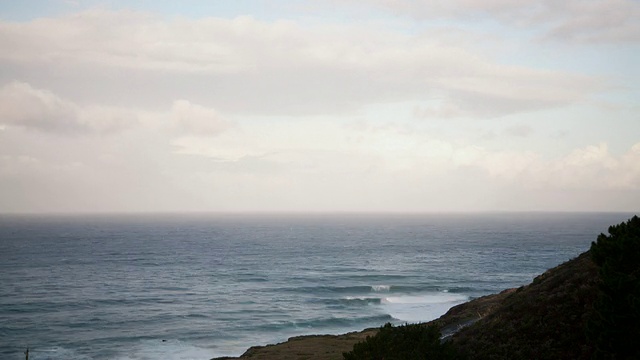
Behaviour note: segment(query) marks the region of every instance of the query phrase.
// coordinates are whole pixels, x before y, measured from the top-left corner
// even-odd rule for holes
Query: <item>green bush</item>
[[[429,326],[418,324],[407,325],[396,327],[387,322],[375,336],[368,336],[366,340],[355,345],[352,351],[343,354],[345,360],[402,360],[451,359],[456,359],[455,353],[450,343],[440,341],[440,333],[437,327],[433,325]]]
[[[588,325],[588,334],[595,347],[594,358],[599,359],[640,359],[640,347],[638,343],[640,336],[640,218],[635,216],[626,222],[609,228],[609,235],[601,234],[591,246],[592,259],[598,265],[600,278],[599,296],[594,306],[594,313]]]

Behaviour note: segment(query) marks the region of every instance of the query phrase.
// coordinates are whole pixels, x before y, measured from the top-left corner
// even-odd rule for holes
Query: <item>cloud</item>
[[[556,39],[586,43],[640,43],[640,3],[632,0],[602,0],[582,1],[574,0],[561,5],[565,2],[557,2],[549,3],[550,10],[557,7],[561,8],[561,15],[550,27],[547,37]]]
[[[379,7],[403,16],[408,16],[419,20],[442,19],[442,18],[466,21],[480,20],[488,18],[496,20],[504,24],[529,28],[541,33],[544,38],[576,42],[603,43],[636,43],[640,41],[640,25],[637,20],[640,16],[640,3],[633,0],[571,0],[565,1],[543,0],[493,0],[485,1],[463,0],[440,1],[430,0],[421,1],[403,0],[351,0],[333,2]]]
[[[457,118],[461,117],[480,118],[492,118],[516,113],[529,112],[559,107],[581,101],[585,98],[585,94],[577,90],[581,82],[585,88],[581,91],[590,92],[596,92],[598,87],[593,80],[586,77],[574,76],[570,80],[562,75],[554,77],[553,72],[528,74],[520,69],[511,69],[520,74],[512,74],[495,72],[494,76],[482,74],[470,79],[451,79],[440,87],[440,99],[433,101],[429,101],[429,105],[415,107],[414,116],[418,118]]]
[[[106,133],[120,130],[130,126],[136,121],[132,113],[119,109],[96,106],[80,106],[71,101],[59,97],[49,91],[34,88],[27,83],[19,82],[13,82],[0,87],[0,123],[9,126],[13,126],[53,133],[67,133],[90,132]]]
[[[80,129],[83,126],[77,120],[78,108],[72,103],[64,100],[47,91],[35,89],[25,83],[14,82],[4,86],[0,90],[0,110],[1,114],[0,119],[4,124],[51,131],[71,131]]]
[[[640,143],[634,145],[626,152],[620,156],[615,156],[610,153],[606,142],[575,150],[554,164],[555,173],[563,185],[577,187],[629,189],[640,189]]]
[[[343,113],[358,110],[367,104],[407,101],[423,102],[441,98],[448,108],[423,110],[426,117],[433,110],[437,116],[463,115],[489,117],[561,106],[587,99],[603,88],[603,80],[587,76],[500,64],[463,46],[441,41],[430,33],[410,34],[363,25],[322,25],[307,27],[288,21],[263,22],[250,17],[227,19],[209,17],[197,20],[180,19],[166,20],[146,14],[131,12],[114,12],[94,10],[56,18],[45,18],[23,23],[0,22],[0,61],[29,75],[33,68],[46,67],[68,73],[80,82],[99,77],[102,69],[110,73],[109,83],[120,83],[136,89],[154,84],[156,92],[173,99],[186,97],[204,107],[211,107],[223,113],[301,115]],[[134,94],[142,99],[149,95],[140,90]],[[108,91],[89,87],[89,92]],[[108,98],[118,98],[118,94],[109,93]]]
[[[456,140],[435,136],[423,131],[408,131],[402,125],[370,126],[362,123],[342,127],[334,123],[300,124],[292,121],[284,124],[255,127],[248,131],[229,131],[212,141],[196,137],[180,137],[172,142],[176,154],[195,156],[235,165],[217,168],[223,172],[229,169],[239,173],[247,165],[246,172],[259,168],[271,170],[269,176],[297,177],[301,174],[313,174],[331,177],[348,174],[349,182],[359,183],[373,176],[390,179],[388,184],[395,184],[397,179],[413,179],[417,182],[453,181],[459,173],[470,171],[494,184],[518,188],[522,191],[549,189],[561,191],[569,189],[596,190],[640,190],[640,142],[621,155],[612,154],[606,143],[585,146],[554,156],[546,155],[539,150],[527,149],[517,150],[494,146],[490,148],[462,139]],[[518,137],[529,136],[534,130],[525,124],[505,128],[507,134]]]
[[[16,156],[4,155],[0,155],[0,177],[15,176],[25,171],[25,169],[33,168],[38,169],[41,165],[41,161],[38,159],[30,156],[22,155]]]
[[[229,121],[225,120],[216,110],[198,105],[185,100],[175,100],[171,110],[171,116],[173,120],[181,130],[191,134],[208,136],[217,135],[229,129],[232,125]]]
[[[4,127],[16,127],[48,133],[65,134],[78,134],[87,133],[106,134],[120,132],[140,125],[147,131],[163,131],[180,135],[215,136],[234,126],[214,109],[201,106],[184,99],[173,101],[168,111],[147,111],[129,108],[89,105],[80,105],[58,96],[50,91],[36,88],[27,83],[15,81],[0,87],[0,124]]]
[[[540,154],[533,152],[491,151],[476,147],[458,149],[454,155],[454,163],[483,169],[486,173],[495,179],[518,185],[524,189],[550,190],[554,189],[571,191],[582,190],[640,190],[640,143],[634,145],[624,154],[617,156],[610,153],[606,142],[575,149],[565,155],[550,159],[543,158]]]
[[[615,177],[610,178],[609,180],[612,185],[624,189],[640,189],[640,143],[637,143],[626,153],[620,158],[617,164],[618,172]]]
[[[513,125],[515,126],[511,126],[506,129],[506,133],[512,136],[519,137],[527,137],[531,135],[534,131],[533,128],[527,125]]]
[[[291,39],[296,36],[286,35],[291,31],[300,29],[283,22],[271,24],[258,22],[250,17],[239,17],[234,19],[210,18],[199,20],[176,19],[172,21],[165,21],[149,14],[127,11],[91,10],[61,17],[37,19],[26,23],[0,22],[0,43],[7,51],[0,57],[14,61],[24,61],[36,63],[85,63],[101,66],[111,66],[136,69],[198,73],[231,73],[255,69],[267,59],[250,57],[255,51],[265,51],[270,41],[285,38]]]
[[[513,149],[493,140],[484,146],[465,135],[458,125],[452,137],[419,124],[366,122],[347,127],[341,119],[326,121],[300,121],[294,118],[279,122],[256,121],[250,124],[241,122],[211,137],[176,129],[171,103],[164,111],[147,115],[166,125],[157,129],[141,126],[115,136],[85,137],[48,136],[40,131],[0,131],[0,193],[8,200],[1,204],[3,211],[126,211],[193,210],[214,211],[237,210],[377,210],[384,211],[505,210],[519,209],[578,210],[583,206],[599,205],[591,209],[633,209],[640,190],[640,142],[620,154],[612,152],[606,143],[595,143],[552,155],[541,149]],[[188,110],[194,105],[191,101],[183,101]],[[609,196],[612,192],[622,194],[613,199]],[[558,202],[557,194],[562,195],[565,203]],[[212,110],[205,107],[204,114],[210,114]]]

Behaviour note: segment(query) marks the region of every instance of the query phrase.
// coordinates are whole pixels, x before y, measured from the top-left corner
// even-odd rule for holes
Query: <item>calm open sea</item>
[[[385,324],[424,321],[436,318],[452,306],[466,300],[530,282],[536,275],[587,250],[598,234],[629,218],[632,214],[608,213],[499,213],[494,214],[404,215],[216,215],[0,216],[0,359],[24,359],[23,351],[29,346],[31,360],[54,359],[199,359],[241,354],[249,346],[283,341],[293,335],[346,332]]]

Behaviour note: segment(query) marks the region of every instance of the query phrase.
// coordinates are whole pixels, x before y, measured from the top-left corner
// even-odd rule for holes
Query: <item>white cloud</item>
[[[619,43],[624,42],[635,43],[640,42],[640,3],[633,0],[593,0],[589,1],[575,0],[568,2],[549,2],[548,16],[554,19],[549,13],[559,8],[560,14],[551,27],[547,36],[551,38],[588,43]]]
[[[532,127],[527,125],[523,125],[521,124],[519,125],[515,125],[511,126],[506,129],[506,133],[512,136],[519,137],[527,137],[531,135],[534,131]]]
[[[5,177],[10,176],[14,176],[19,175],[24,172],[28,169],[30,170],[39,168],[41,165],[41,161],[38,159],[30,156],[22,155],[16,156],[4,155],[0,155],[0,176]]]
[[[543,156],[540,152],[532,150],[491,149],[465,141],[457,141],[436,137],[420,131],[411,132],[393,125],[376,127],[362,125],[342,127],[330,123],[309,125],[291,122],[274,126],[254,127],[251,132],[243,131],[228,132],[214,141],[195,137],[184,137],[174,140],[173,144],[179,154],[205,157],[217,160],[239,163],[232,171],[237,171],[245,161],[250,161],[249,171],[260,163],[284,176],[293,176],[297,173],[323,174],[330,177],[349,173],[349,179],[365,179],[373,173],[382,177],[388,176],[427,182],[436,179],[455,178],[457,172],[472,169],[494,183],[516,187],[524,191],[528,189],[633,189],[640,190],[640,144],[635,145],[626,153],[618,156],[611,154],[606,143],[577,148],[554,157]],[[513,129],[517,136],[529,135],[532,130],[524,125]]]
[[[595,165],[599,165],[605,167],[615,165],[609,154],[607,144],[601,143],[596,146],[592,145],[584,148],[574,150],[561,161],[562,165],[574,168],[579,167],[585,167]]]
[[[70,101],[59,97],[47,90],[37,89],[26,83],[20,82],[13,82],[0,87],[0,123],[9,126],[14,126],[54,133],[97,132],[103,133],[117,131],[131,126],[136,120],[131,112],[113,108],[97,106],[88,106],[82,107]]]
[[[519,150],[479,145],[470,140],[449,138],[418,129],[409,129],[402,124],[343,126],[339,120],[307,123],[291,119],[287,122],[242,124],[212,136],[202,136],[150,130],[142,126],[112,137],[51,137],[38,132],[8,130],[0,135],[0,188],[7,201],[2,205],[4,210],[37,208],[42,211],[73,211],[88,209],[99,211],[218,210],[441,210],[534,209],[576,209],[575,203],[555,203],[555,194],[580,194],[580,203],[616,207],[606,196],[612,192],[622,192],[631,197],[640,192],[640,142],[622,154],[612,154],[606,143],[581,147],[552,156],[544,156],[534,149]],[[158,113],[171,125],[172,112]],[[537,194],[527,201],[518,202],[528,194]]]
[[[610,178],[609,180],[611,185],[623,189],[640,189],[640,142],[636,144],[618,160],[617,164],[618,170],[616,176]]]
[[[572,150],[569,154],[550,159],[546,159],[534,152],[488,151],[482,148],[474,148],[462,164],[481,168],[494,178],[509,182],[525,189],[549,190],[554,189],[570,191],[581,190],[640,190],[640,145],[636,144],[624,154],[617,156],[610,153],[606,142]]]
[[[69,100],[62,98],[47,90],[34,88],[28,83],[15,81],[0,87],[0,124],[4,127],[17,127],[49,133],[67,134],[90,133],[104,134],[117,132],[141,125],[147,130],[173,132],[177,136],[181,135],[215,136],[231,128],[233,124],[220,115],[215,109],[209,108],[194,104],[187,100],[175,100],[167,111],[145,111],[137,109],[92,105],[79,105]]]
[[[281,41],[302,38],[292,34],[301,29],[282,22],[272,24],[259,22],[250,17],[239,17],[231,20],[220,18],[207,18],[200,20],[177,19],[172,21],[164,21],[157,17],[148,14],[126,11],[115,12],[100,10],[92,10],[56,18],[43,18],[24,23],[0,22],[0,43],[5,50],[0,57],[12,61],[38,63],[86,63],[99,66],[111,66],[150,70],[204,73],[231,73],[256,69],[272,59],[251,57],[256,52],[264,52],[270,48],[269,44],[276,40],[283,47],[300,47],[300,42],[292,44]]]
[[[518,2],[511,0],[432,2],[375,2],[402,14],[446,21],[400,24],[383,13],[381,22],[324,23],[322,16],[313,26],[293,21],[262,21],[246,16],[229,19],[207,17],[199,19],[169,18],[134,12],[92,11],[19,23],[0,21],[0,187],[0,211],[27,210],[57,211],[260,210],[437,210],[546,209],[574,210],[595,203],[593,210],[633,208],[640,193],[640,143],[623,152],[621,148],[637,142],[638,122],[631,111],[596,106],[592,100],[632,98],[634,87],[613,93],[603,78],[556,69],[574,69],[592,74],[620,74],[624,71],[598,58],[575,66],[585,47],[525,42],[532,37],[545,36],[573,41],[633,41],[633,6],[626,1],[588,1],[582,10],[576,2]],[[483,21],[489,15],[517,33],[485,40],[486,31],[505,28]],[[624,64],[629,47],[615,46],[617,60]],[[462,18],[466,26],[447,34],[449,28],[431,28],[442,23],[455,27]],[[558,194],[571,203],[554,203]],[[480,14],[478,24],[465,21]]]
[[[23,83],[15,82],[4,86],[0,90],[0,121],[7,125],[13,125],[46,130],[76,130],[82,127],[77,118],[78,110],[75,105],[67,101],[60,99],[50,92],[32,88],[29,84]]]
[[[204,107],[190,102],[186,100],[175,100],[171,110],[171,116],[174,122],[184,131],[191,134],[209,136],[216,135],[230,128],[232,124],[226,120],[214,109]]]
[[[181,79],[177,83],[189,82],[182,90],[171,87],[160,89],[176,99],[185,96],[178,91],[200,89],[198,105],[214,108],[225,113],[315,114],[344,112],[359,109],[368,104],[403,101],[427,101],[443,99],[446,109],[435,109],[436,113],[445,116],[456,114],[487,117],[567,105],[588,98],[604,87],[601,79],[567,73],[500,64],[459,45],[443,42],[427,33],[414,35],[362,25],[321,25],[309,28],[288,21],[264,22],[248,17],[239,17],[234,19],[208,18],[197,20],[177,19],[168,21],[142,13],[91,11],[57,18],[41,19],[23,23],[0,23],[0,61],[27,69],[44,66],[67,69],[71,66],[77,72],[92,70],[82,76],[95,77],[95,69],[122,69],[154,79]],[[115,81],[128,85],[127,74],[114,71]],[[156,84],[170,83],[163,80],[152,80]],[[202,90],[212,94],[204,99]]]
[[[530,28],[541,33],[543,37],[578,42],[603,43],[640,42],[640,25],[637,20],[640,16],[640,3],[633,0],[572,0],[566,1],[544,0],[492,0],[488,1],[462,0],[439,1],[431,0],[416,1],[408,0],[351,0],[333,2],[340,4],[346,3],[376,6],[404,16],[408,16],[421,20],[444,18],[468,21],[483,19],[488,17],[506,24]]]

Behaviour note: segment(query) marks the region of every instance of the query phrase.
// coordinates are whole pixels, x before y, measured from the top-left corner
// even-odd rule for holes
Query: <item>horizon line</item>
[[[319,215],[352,215],[356,216],[379,215],[461,215],[504,214],[640,214],[640,211],[624,210],[443,210],[439,211],[435,210],[423,210],[419,211],[403,210],[374,210],[370,211],[358,210],[245,210],[217,210],[211,211],[201,210],[175,211],[82,211],[40,212],[36,211],[12,212],[0,212],[0,216],[168,216],[172,215],[177,216],[191,215],[228,216],[240,216],[244,215],[251,216],[285,215],[292,216]]]

